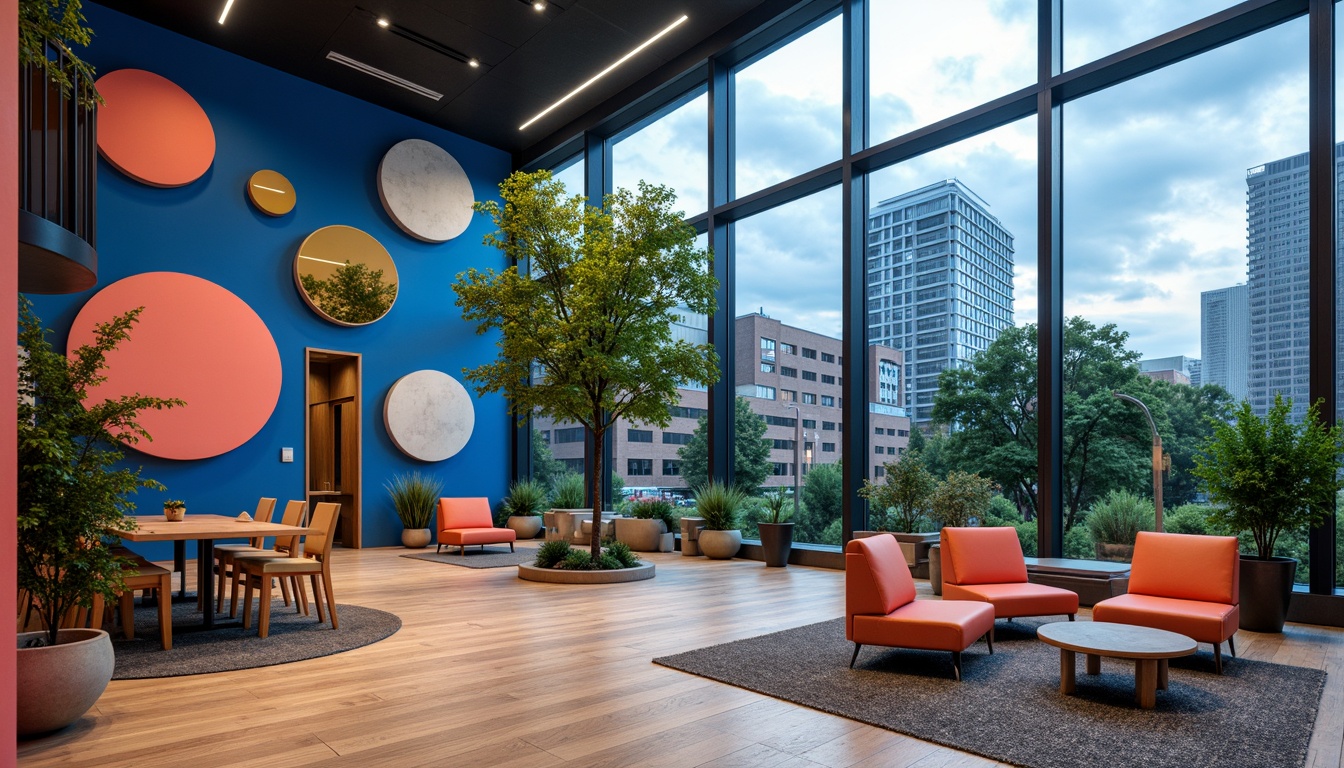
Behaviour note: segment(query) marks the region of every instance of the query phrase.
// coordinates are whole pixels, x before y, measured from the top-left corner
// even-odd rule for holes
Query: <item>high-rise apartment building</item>
[[[1140,373],[1150,378],[1167,381],[1171,383],[1193,386],[1200,386],[1201,372],[1201,361],[1181,355],[1167,357],[1144,359],[1139,361],[1138,365]]]
[[[1250,327],[1249,290],[1247,284],[1201,292],[1201,346],[1203,383],[1217,384],[1230,392],[1235,403],[1245,400],[1248,394]]]
[[[1277,392],[1293,399],[1293,417],[1303,418],[1309,402],[1309,276],[1308,155],[1304,153],[1247,170],[1249,293],[1249,354],[1247,398],[1256,414],[1265,415]],[[1344,145],[1336,145],[1336,186],[1340,185],[1339,168],[1344,157]],[[1337,281],[1344,279],[1337,250]],[[1340,380],[1337,360],[1336,388]]]
[[[929,423],[940,372],[967,364],[974,355],[986,349],[1013,321],[1013,237],[988,210],[988,204],[957,179],[942,181],[880,202],[870,210],[867,247],[868,342],[903,351],[905,363],[905,401],[901,403],[918,426]]]

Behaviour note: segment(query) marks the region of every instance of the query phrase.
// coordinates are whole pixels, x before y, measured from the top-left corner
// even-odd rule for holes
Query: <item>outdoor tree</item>
[[[736,397],[734,406],[735,430],[734,455],[734,485],[745,492],[754,494],[771,474],[770,452],[772,445],[764,436],[767,426],[763,418],[752,410],[748,401],[742,397]],[[701,416],[689,442],[677,450],[681,463],[681,475],[688,487],[693,489],[702,487],[709,478],[707,420],[706,416]]]
[[[622,189],[605,197],[601,208],[588,205],[582,196],[566,196],[565,187],[544,170],[534,173],[516,172],[499,185],[503,205],[495,201],[477,202],[474,210],[490,216],[497,230],[484,238],[514,265],[502,271],[471,269],[457,276],[454,287],[464,319],[476,322],[477,334],[500,331],[497,360],[463,371],[478,393],[504,392],[512,412],[521,417],[535,413],[582,425],[592,436],[595,455],[602,455],[607,431],[619,420],[667,427],[680,385],[712,385],[718,378],[718,357],[711,346],[672,338],[673,309],[681,307],[698,314],[713,314],[717,284],[709,269],[709,252],[694,247],[695,230],[686,224],[670,188],[640,182],[637,193]],[[588,479],[593,508],[591,558],[599,561],[602,469],[595,463]]]
[[[1150,390],[1163,405],[1171,426],[1170,431],[1162,430],[1164,449],[1171,457],[1171,468],[1164,482],[1163,493],[1164,506],[1173,509],[1180,505],[1194,502],[1199,489],[1199,480],[1193,473],[1195,457],[1202,449],[1202,444],[1212,432],[1211,423],[1226,421],[1232,406],[1232,396],[1222,387],[1212,384],[1196,387],[1172,384],[1162,381],[1152,381]]]
[[[927,447],[927,442],[922,429],[912,426],[909,437],[907,448],[907,453],[918,453],[923,451]]]
[[[321,311],[334,319],[353,324],[369,323],[379,319],[390,309],[397,295],[397,284],[383,281],[384,270],[372,270],[363,262],[347,263],[334,270],[330,278],[320,279],[310,274],[301,274],[300,281],[307,296]]]
[[[532,465],[531,469],[532,479],[542,484],[549,491],[553,489],[555,479],[567,471],[565,465],[554,457],[549,443],[543,438],[539,429],[533,426],[532,435]]]
[[[841,518],[843,494],[843,470],[841,462],[814,465],[805,476],[801,494],[800,519],[795,520],[795,538],[800,541],[820,542],[826,529]]]
[[[857,495],[869,501],[869,525],[873,530],[912,533],[929,506],[930,498],[936,487],[938,481],[926,470],[921,454],[908,452],[897,461],[885,463],[882,483],[875,483],[866,478]]]

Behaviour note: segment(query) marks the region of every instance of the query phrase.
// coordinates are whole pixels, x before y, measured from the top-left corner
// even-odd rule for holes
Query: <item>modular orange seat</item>
[[[1236,537],[1140,532],[1135,544],[1128,593],[1099,602],[1093,608],[1093,621],[1131,624],[1172,631],[1213,646],[1216,672],[1222,673],[1221,643],[1227,641],[1231,655],[1236,656],[1233,637],[1239,625],[1239,580],[1240,558]]]
[[[439,498],[438,513],[438,546],[437,551],[441,552],[443,546],[458,546],[464,557],[467,546],[508,543],[513,552],[516,534],[511,528],[494,528],[488,499],[483,497],[463,498],[446,498]]]
[[[982,601],[993,605],[995,617],[1011,619],[1024,616],[1065,615],[1073,622],[1079,606],[1078,594],[1069,590],[1029,582],[1021,546],[1015,529],[1008,527],[947,527],[942,529],[940,549],[943,569],[943,595],[945,599]]]
[[[915,587],[898,542],[888,534],[850,541],[846,548],[846,638],[856,644],[850,664],[852,669],[863,644],[952,652],[955,679],[961,680],[961,653],[982,636],[986,639],[990,654],[993,650],[990,634],[994,620],[994,609],[985,603],[950,600],[915,601]]]

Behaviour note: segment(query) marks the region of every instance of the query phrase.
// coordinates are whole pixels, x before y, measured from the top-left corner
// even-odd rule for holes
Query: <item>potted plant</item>
[[[1333,511],[1336,495],[1344,485],[1339,474],[1341,429],[1322,425],[1315,403],[1309,407],[1302,423],[1294,424],[1290,418],[1292,401],[1278,396],[1263,420],[1255,415],[1248,403],[1243,402],[1232,423],[1213,421],[1213,433],[1196,456],[1193,474],[1200,480],[1212,504],[1210,522],[1227,530],[1251,533],[1256,554],[1242,556],[1240,566],[1240,627],[1254,631],[1281,632],[1286,618],[1298,561],[1274,555],[1276,543],[1283,532],[1303,530],[1327,523]]]
[[[1118,562],[1131,562],[1134,546],[1139,531],[1153,531],[1155,526],[1155,508],[1152,502],[1123,489],[1116,489],[1094,504],[1088,514],[1085,521],[1095,547],[1097,559]]]
[[[547,491],[541,483],[529,479],[518,481],[512,484],[504,501],[504,511],[507,517],[505,525],[515,531],[519,540],[533,539],[541,532],[542,526],[541,515],[547,504]]]
[[[794,523],[788,521],[790,514],[786,507],[788,499],[781,488],[764,495],[761,508],[758,513],[757,525],[765,560],[767,567],[786,567],[791,549]]]
[[[678,523],[671,503],[663,499],[642,499],[630,503],[626,508],[629,518],[617,518],[614,523],[616,540],[626,544],[634,551],[661,551],[661,541],[663,536],[677,527]]]
[[[184,520],[186,509],[185,502],[181,500],[166,500],[163,504],[163,509],[166,520],[172,522],[180,522]]]
[[[501,201],[476,202],[474,210],[490,216],[496,228],[484,241],[498,248],[512,266],[502,271],[471,269],[458,275],[453,287],[465,320],[475,322],[477,333],[498,332],[499,355],[489,363],[463,371],[480,394],[503,392],[514,415],[538,414],[583,426],[592,438],[592,455],[602,456],[608,430],[621,420],[665,427],[671,422],[670,408],[680,402],[678,387],[714,384],[720,366],[712,345],[673,338],[675,312],[712,315],[718,284],[709,267],[709,252],[695,247],[696,232],[675,208],[675,194],[668,188],[640,182],[637,191],[618,190],[603,199],[600,207],[588,205],[582,196],[568,196],[565,186],[544,170],[534,173],[516,172],[499,185]],[[593,461],[588,480],[591,515],[590,558],[599,561],[604,467]]]
[[[141,470],[123,467],[121,445],[151,438],[136,419],[139,411],[177,406],[181,401],[133,394],[110,399],[91,397],[89,392],[105,379],[107,355],[126,339],[141,310],[135,309],[96,327],[94,343],[76,349],[69,357],[54,350],[26,298],[19,297],[19,343],[24,351],[18,362],[17,586],[32,600],[44,630],[18,634],[17,678],[19,734],[29,735],[61,728],[79,719],[103,692],[112,674],[112,646],[105,631],[60,628],[62,618],[77,607],[91,609],[96,595],[112,602],[123,588],[122,569],[131,563],[114,555],[108,541],[119,531],[132,530],[133,522],[125,516],[136,508],[127,497],[142,488],[163,490],[161,484],[141,476]]]
[[[926,469],[918,453],[908,452],[897,461],[885,463],[883,482],[877,484],[866,478],[858,494],[869,501],[869,519],[872,531],[855,531],[855,537],[871,536],[877,533],[891,533],[901,544],[901,550],[913,574],[920,577],[927,576],[929,549],[938,539],[938,532],[916,532],[924,518],[932,495],[937,486],[937,480]]]
[[[438,500],[442,492],[442,482],[436,477],[423,475],[420,471],[395,475],[385,486],[394,506],[395,511],[403,526],[402,541],[406,548],[423,548],[432,541],[433,535],[430,525],[435,513]]]
[[[741,489],[715,480],[707,483],[695,491],[697,512],[704,521],[704,528],[699,532],[698,542],[702,553],[712,559],[729,559],[735,556],[740,549],[742,540],[739,524],[740,511],[747,497]]]
[[[934,519],[939,522],[941,540],[941,527],[965,527],[982,521],[989,511],[994,488],[992,481],[977,474],[953,470],[949,473],[946,479],[938,484],[930,497],[930,506]],[[941,543],[931,545],[929,552],[929,577],[931,586],[935,594],[942,595]]]
[[[569,540],[577,526],[575,522],[578,516],[588,514],[589,510],[584,505],[586,494],[584,476],[570,472],[559,477],[555,482],[555,487],[551,502],[551,509],[543,515],[547,518],[545,523],[547,540]]]

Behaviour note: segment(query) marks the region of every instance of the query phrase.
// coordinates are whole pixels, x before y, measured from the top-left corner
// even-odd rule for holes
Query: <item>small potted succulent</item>
[[[615,519],[615,540],[625,543],[634,551],[652,552],[661,550],[662,537],[676,528],[678,524],[671,503],[664,499],[645,499],[631,502],[625,509],[629,517]]]
[[[166,500],[163,504],[163,509],[166,520],[172,522],[180,522],[184,520],[186,509],[185,501],[179,500]]]
[[[788,499],[781,488],[763,496],[763,505],[758,513],[757,524],[766,565],[770,567],[786,567],[791,550],[794,523],[787,521],[791,513],[785,508]]]
[[[717,481],[710,481],[695,492],[698,515],[704,520],[704,526],[699,535],[698,542],[702,553],[712,559],[730,559],[740,551],[742,539],[739,523],[741,509],[746,499],[745,493],[736,487]]]
[[[433,533],[430,527],[442,489],[442,483],[438,478],[415,471],[394,476],[385,486],[393,503],[395,511],[403,525],[402,542],[406,548],[423,548],[433,540]]]
[[[506,526],[515,531],[519,540],[533,539],[542,531],[542,519],[541,515],[547,504],[547,492],[543,484],[534,480],[519,480],[512,484],[504,501],[504,512],[506,516]]]

